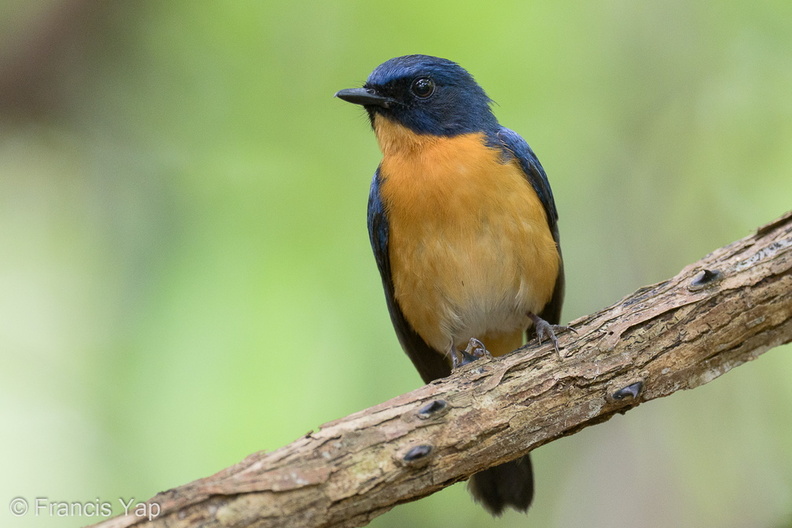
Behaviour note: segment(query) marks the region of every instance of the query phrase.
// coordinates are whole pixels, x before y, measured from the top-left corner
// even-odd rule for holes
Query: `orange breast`
[[[548,226],[543,206],[515,160],[502,164],[499,151],[485,146],[483,134],[467,134],[449,138],[418,135],[399,125],[377,116],[374,127],[384,155],[380,170],[383,177],[381,194],[389,222],[389,249],[395,297],[407,320],[429,345],[443,353],[451,345],[463,347],[472,336],[481,339],[492,353],[498,356],[522,345],[522,332],[529,326],[528,311],[538,313],[551,298],[559,268],[559,256]]]

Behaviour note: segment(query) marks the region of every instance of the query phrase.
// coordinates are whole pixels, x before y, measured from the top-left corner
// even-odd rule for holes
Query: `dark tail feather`
[[[483,471],[473,475],[469,480],[468,487],[476,501],[483,505],[492,515],[499,516],[506,507],[511,507],[519,511],[525,512],[529,507],[532,501],[534,492],[532,467],[529,454],[518,459]]]

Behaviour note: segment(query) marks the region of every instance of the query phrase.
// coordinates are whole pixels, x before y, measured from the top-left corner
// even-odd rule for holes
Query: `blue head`
[[[424,55],[409,55],[391,59],[377,67],[370,75],[364,87],[339,91],[336,96],[346,101],[365,106],[373,125],[376,116],[380,115],[404,126],[416,133],[449,136],[475,132],[491,133],[499,124],[490,109],[491,100],[468,72],[450,60]]]

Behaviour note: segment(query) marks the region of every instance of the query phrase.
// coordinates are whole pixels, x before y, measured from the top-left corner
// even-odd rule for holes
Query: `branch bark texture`
[[[541,445],[622,413],[646,401],[702,385],[776,346],[792,341],[792,212],[686,267],[671,279],[641,289],[602,311],[571,322],[576,332],[560,334],[561,359],[550,345],[524,348],[503,358],[475,361],[446,378],[329,424],[275,451],[254,453],[238,464],[209,477],[158,494],[148,502],[158,504],[161,514],[148,525],[155,527],[300,527],[361,526],[398,504],[419,499],[486,468],[516,458]],[[102,528],[126,528],[148,520],[129,514],[97,524]]]

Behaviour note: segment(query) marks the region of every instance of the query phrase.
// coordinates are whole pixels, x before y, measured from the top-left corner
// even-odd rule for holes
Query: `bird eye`
[[[432,95],[433,91],[434,93],[435,86],[434,82],[430,79],[425,77],[421,77],[413,81],[411,88],[412,92],[419,98],[426,98]]]

